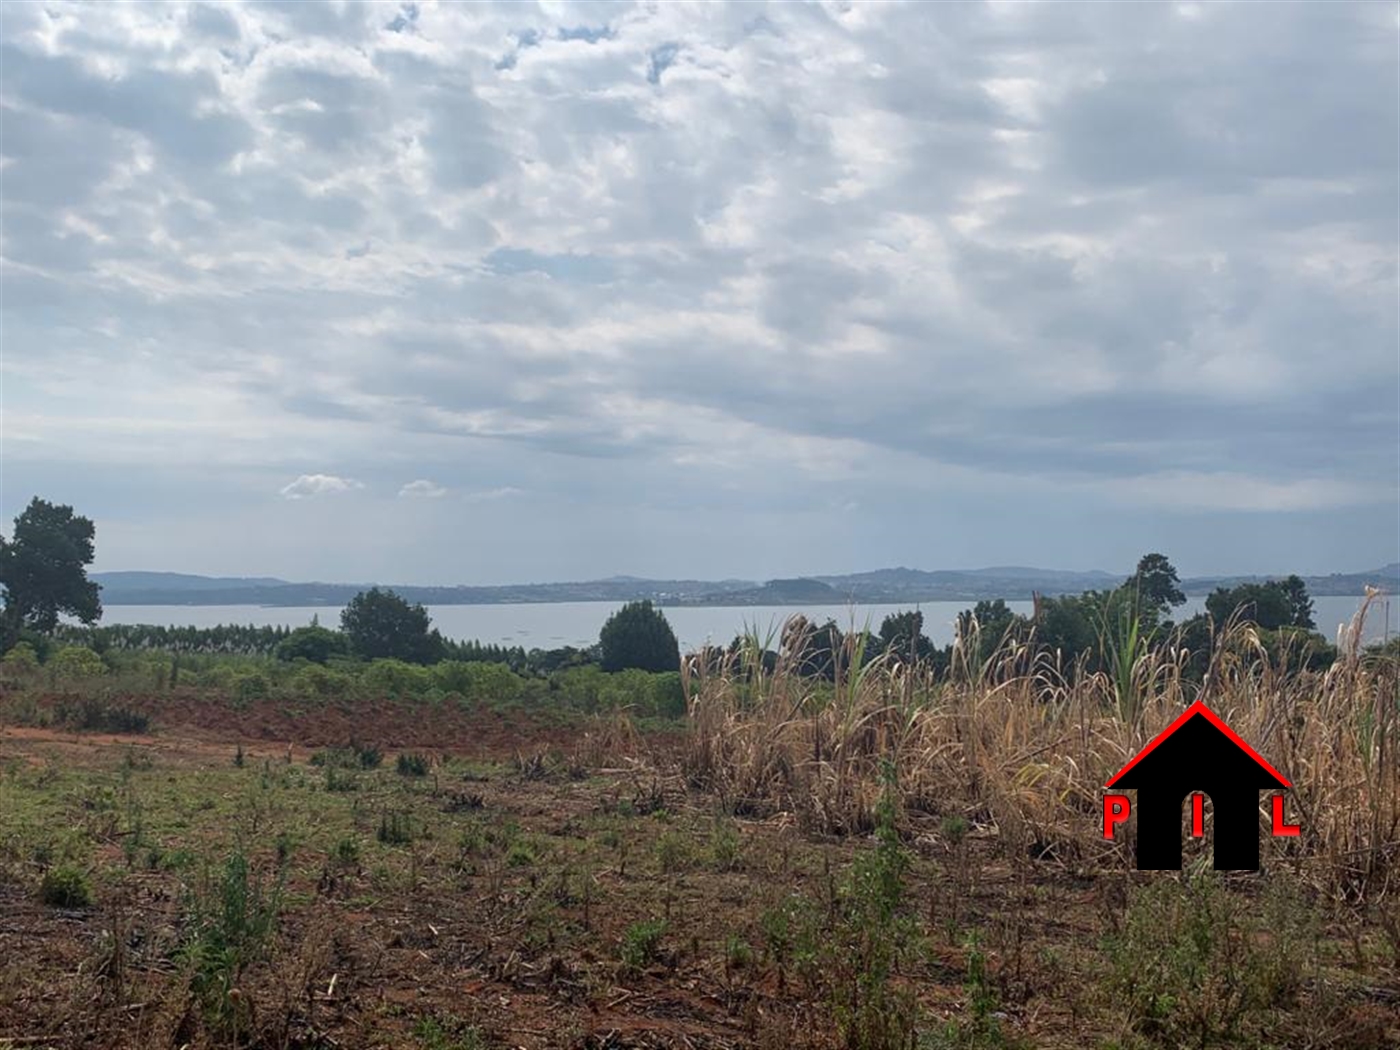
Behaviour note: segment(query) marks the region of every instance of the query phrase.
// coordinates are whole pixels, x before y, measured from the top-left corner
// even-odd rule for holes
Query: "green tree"
[[[440,636],[430,630],[430,616],[421,604],[411,604],[391,590],[382,590],[376,587],[355,596],[341,613],[341,626],[351,651],[363,659],[394,659],[421,664],[432,663],[438,656],[442,645]]]
[[[1295,575],[1281,581],[1272,580],[1262,583],[1247,583],[1231,588],[1218,588],[1207,597],[1206,609],[1218,624],[1223,624],[1238,611],[1261,628],[1272,631],[1287,626],[1311,631],[1315,626],[1312,614],[1312,603],[1303,580]]]
[[[921,611],[913,610],[888,615],[883,620],[878,631],[882,650],[901,662],[916,662],[928,659],[934,653],[930,639],[923,632],[923,615]]]
[[[1060,653],[1066,665],[1071,664],[1082,654],[1095,652],[1099,642],[1100,624],[1104,616],[1105,598],[1098,592],[1090,591],[1080,595],[1066,595],[1059,597],[1044,597],[1039,600],[1036,616],[1036,641],[1042,647]]]
[[[600,633],[601,665],[603,670],[610,672],[634,668],[650,671],[673,671],[679,668],[680,659],[678,642],[665,616],[647,600],[625,604],[607,620]]]
[[[100,587],[87,578],[86,568],[95,558],[93,521],[74,514],[72,506],[53,504],[36,497],[15,520],[12,539],[0,538],[0,583],[6,592],[0,642],[7,649],[25,629],[47,634],[56,628],[60,614],[72,615],[88,625],[101,618]]]
[[[1126,588],[1136,593],[1141,608],[1153,610],[1160,616],[1168,615],[1170,608],[1184,604],[1187,598],[1180,588],[1180,581],[1176,570],[1165,555],[1158,553],[1150,553],[1141,557],[1134,574],[1125,584]]]
[[[1316,627],[1313,615],[1313,603],[1307,591],[1305,582],[1295,574],[1289,576],[1278,584],[1289,607],[1289,626],[1315,631]]]
[[[314,663],[326,664],[331,656],[344,654],[346,650],[345,636],[340,633],[314,624],[293,630],[287,637],[277,644],[275,651],[276,657],[280,660],[289,662],[298,659],[304,659]]]

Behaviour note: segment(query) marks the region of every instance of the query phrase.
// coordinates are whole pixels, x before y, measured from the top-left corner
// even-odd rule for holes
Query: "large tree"
[[[411,604],[392,590],[373,588],[355,596],[341,613],[341,626],[352,652],[363,659],[391,658],[417,663],[432,663],[440,654],[443,642],[436,632],[430,630],[430,616],[422,604]]]
[[[1245,583],[1230,589],[1218,588],[1207,597],[1206,609],[1218,624],[1222,624],[1238,611],[1247,619],[1267,630],[1289,627],[1310,630],[1315,627],[1312,611],[1312,603],[1303,580],[1294,575],[1284,580],[1272,580],[1261,583]]]
[[[1151,610],[1162,616],[1168,615],[1171,607],[1183,605],[1187,599],[1181,589],[1177,571],[1165,555],[1158,553],[1148,553],[1141,558],[1134,574],[1127,582],[1125,586],[1136,593],[1139,603],[1144,610]]]
[[[86,568],[95,558],[95,526],[90,519],[75,514],[71,506],[53,504],[36,497],[16,518],[11,539],[0,536],[0,584],[5,588],[5,603],[0,640],[8,648],[24,629],[49,634],[57,626],[60,614],[70,615],[89,625],[101,618],[100,586],[87,578]]]
[[[678,642],[665,616],[647,600],[626,604],[606,621],[600,633],[601,662],[602,670],[610,672],[633,668],[651,671],[678,671],[680,660]]]

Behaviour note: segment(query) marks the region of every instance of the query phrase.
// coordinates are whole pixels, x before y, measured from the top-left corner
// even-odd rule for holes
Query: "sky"
[[[752,579],[906,566],[928,569],[1012,564],[1127,572],[1144,551],[1165,551],[1184,574],[1359,571],[1400,559],[1400,327],[1398,309],[1400,10],[1395,3],[920,4],[64,4],[0,4],[0,146],[4,529],[34,494],[71,505],[97,523],[96,567],[346,581],[486,584],[628,575]]]

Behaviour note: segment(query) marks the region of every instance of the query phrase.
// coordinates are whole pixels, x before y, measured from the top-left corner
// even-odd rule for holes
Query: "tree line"
[[[95,626],[101,615],[100,589],[85,574],[96,553],[92,520],[36,497],[16,519],[11,539],[0,536],[0,582],[6,593],[0,621],[0,652],[26,640],[42,660],[53,643],[84,646],[100,654],[110,649],[269,656],[314,664],[391,659],[423,666],[445,661],[504,664],[517,674],[546,676],[558,670],[596,664],[604,671],[675,671],[681,662],[678,640],[662,612],[648,601],[629,602],[607,619],[594,646],[545,650],[453,641],[432,627],[427,608],[378,586],[355,595],[340,613],[338,631],[314,623],[300,628],[225,625],[209,628],[132,625]],[[1067,671],[1103,672],[1155,645],[1170,644],[1186,652],[1186,672],[1203,675],[1214,632],[1230,621],[1244,618],[1256,626],[1265,649],[1298,648],[1310,667],[1324,667],[1336,656],[1332,646],[1316,630],[1306,586],[1299,577],[1218,589],[1206,598],[1206,611],[1175,625],[1171,614],[1186,601],[1177,571],[1165,555],[1153,552],[1142,557],[1132,575],[1116,588],[1059,596],[1036,596],[1030,616],[1014,613],[1003,600],[981,601],[958,616],[958,642],[937,648],[923,631],[923,614],[916,609],[887,616],[875,632],[863,629],[848,638],[833,620],[818,625],[799,615],[787,621],[772,650],[765,644],[762,659],[773,664],[783,656],[804,675],[831,680],[854,663],[882,658],[947,672],[960,645],[963,659],[982,663],[1007,643],[1050,655]],[[694,666],[720,666],[754,642],[737,636],[728,648],[708,646],[693,656]],[[79,620],[82,626],[60,624],[62,614]]]

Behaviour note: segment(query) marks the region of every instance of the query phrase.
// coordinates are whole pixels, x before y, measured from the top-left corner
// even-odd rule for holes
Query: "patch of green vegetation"
[[[388,845],[406,845],[414,841],[415,830],[411,816],[407,812],[396,810],[384,812],[381,818],[376,837],[379,842]]]
[[[629,973],[637,975],[656,961],[659,947],[667,928],[667,923],[662,920],[647,920],[634,923],[627,928],[622,937],[619,953],[623,968]]]
[[[93,898],[91,884],[86,874],[74,865],[64,864],[50,869],[43,877],[40,887],[40,898],[47,906],[70,909],[86,908],[91,905]]]
[[[396,767],[399,775],[409,777],[425,777],[429,773],[430,761],[426,755],[419,753],[401,753],[397,759]]]
[[[445,1018],[429,1017],[420,1018],[413,1027],[413,1035],[423,1050],[486,1050],[489,1044],[478,1027],[466,1025],[451,1016]]]
[[[1280,1010],[1292,1006],[1316,967],[1316,930],[1312,927],[1294,889],[1280,879],[1271,880],[1259,909],[1227,890],[1214,872],[1178,879],[1162,879],[1134,892],[1122,928],[1108,938],[1105,946],[1108,965],[1106,988],[1132,1030],[1156,1046],[1260,1046],[1272,1044],[1271,1030]]]

